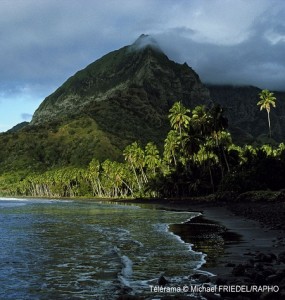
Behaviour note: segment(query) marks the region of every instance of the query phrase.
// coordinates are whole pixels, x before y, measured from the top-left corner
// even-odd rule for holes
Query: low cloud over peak
[[[77,0],[61,1],[52,0],[46,1],[27,0],[17,1],[17,5],[12,1],[0,1],[0,25],[1,31],[0,64],[0,119],[4,120],[10,113],[8,102],[20,103],[20,99],[34,99],[38,106],[44,97],[53,91],[78,70],[111,51],[132,43],[144,32],[150,35],[141,41],[140,47],[153,42],[152,37],[156,40],[159,46],[171,59],[181,63],[187,62],[200,76],[204,82],[219,84],[239,84],[254,85],[272,90],[285,90],[285,62],[284,58],[285,48],[285,2],[281,0],[239,0],[235,1],[215,0],[162,0],[126,0],[118,1],[114,0],[100,1],[86,0],[82,2]],[[16,87],[20,87],[21,95],[14,93]],[[21,88],[29,85],[29,90]]]

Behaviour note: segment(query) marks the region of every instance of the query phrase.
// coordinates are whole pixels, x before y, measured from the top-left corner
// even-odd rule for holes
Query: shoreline
[[[91,199],[78,199],[85,201],[91,200],[107,201],[115,203],[130,205],[136,205],[148,208],[165,209],[163,210],[198,212],[202,213],[204,219],[197,221],[198,217],[194,218],[183,224],[175,224],[187,228],[185,235],[174,232],[172,227],[170,230],[181,238],[184,242],[189,243],[185,238],[191,236],[188,231],[198,224],[209,226],[209,222],[223,228],[222,233],[238,234],[240,240],[235,236],[231,239],[219,234],[215,237],[222,237],[224,241],[224,252],[219,254],[215,264],[208,266],[206,257],[206,264],[197,270],[197,274],[194,274],[190,279],[195,278],[200,284],[229,285],[256,285],[260,286],[267,285],[279,286],[280,290],[278,294],[275,292],[259,294],[254,293],[249,295],[241,294],[242,299],[285,299],[285,239],[284,235],[285,227],[285,207],[284,192],[277,193],[279,194],[274,193],[274,197],[256,197],[256,193],[246,193],[243,198],[231,199],[224,201],[212,197],[184,199]],[[207,299],[232,299],[239,296],[235,293],[224,292],[219,298],[212,298],[216,295],[202,295]],[[181,296],[173,298],[164,297],[160,300],[173,299],[189,299],[189,298]],[[214,276],[206,276],[203,271],[216,275]],[[119,299],[138,299],[124,297]],[[193,246],[195,252],[195,243],[190,242]],[[76,198],[68,198],[68,200],[73,200]]]
[[[185,242],[193,244],[193,250],[198,251],[202,250],[195,247],[195,242],[189,241],[189,230],[193,231],[193,227],[206,226],[208,223],[217,225],[224,229],[222,236],[224,244],[224,252],[219,254],[214,263],[208,267],[206,255],[206,263],[196,271],[203,271],[211,273],[216,276],[210,277],[203,275],[197,275],[198,280],[201,284],[248,285],[275,285],[279,287],[279,292],[251,293],[240,293],[247,299],[285,299],[285,238],[284,234],[285,214],[285,203],[283,198],[275,202],[270,199],[240,199],[235,203],[227,201],[212,201],[200,199],[150,199],[116,200],[117,203],[135,204],[144,207],[149,207],[177,211],[202,212],[202,218],[200,221],[198,216],[183,224],[177,225],[187,227],[179,232],[173,230],[172,224],[169,229],[178,236]],[[239,295],[235,293],[224,292],[217,299],[224,299],[223,297],[230,299],[236,298]],[[202,295],[207,299],[214,299],[214,293]],[[188,299],[181,297],[176,299]],[[186,235],[182,232],[186,230]],[[194,230],[194,235],[198,232]],[[264,215],[269,214],[267,218]],[[269,218],[273,217],[273,221]]]

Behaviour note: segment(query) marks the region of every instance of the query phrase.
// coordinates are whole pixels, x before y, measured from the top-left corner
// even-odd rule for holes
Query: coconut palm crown
[[[269,135],[270,139],[271,137],[271,129],[270,114],[271,106],[275,108],[276,106],[276,102],[275,104],[276,99],[273,93],[266,89],[264,90],[262,90],[259,94],[260,101],[256,104],[259,105],[260,105],[260,110],[266,109],[268,117]]]

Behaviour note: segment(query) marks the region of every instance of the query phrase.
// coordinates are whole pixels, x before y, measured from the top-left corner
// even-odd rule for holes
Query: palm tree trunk
[[[271,139],[271,129],[270,116],[270,110],[267,109],[268,119],[269,132],[269,136]]]
[[[132,162],[131,161],[131,166],[132,168],[137,182],[139,191],[141,190],[141,185],[139,181],[138,176],[136,172],[135,168]]]

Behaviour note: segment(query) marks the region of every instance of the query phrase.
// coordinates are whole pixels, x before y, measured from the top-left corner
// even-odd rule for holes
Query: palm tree
[[[88,169],[88,179],[91,185],[92,190],[93,192],[93,196],[97,196],[101,197],[102,195],[102,189],[100,177],[100,170],[101,166],[99,161],[94,158],[91,161],[89,164]]]
[[[273,93],[266,89],[264,90],[262,90],[259,94],[260,101],[256,104],[259,105],[260,105],[260,110],[266,109],[268,117],[269,135],[270,139],[271,137],[271,131],[270,116],[270,112],[271,106],[274,107],[276,107],[275,100],[276,102],[276,98],[275,98]]]
[[[229,165],[225,151],[226,145],[227,147],[230,143],[230,135],[226,130],[228,126],[228,120],[224,115],[224,109],[221,105],[217,104],[215,104],[211,109],[209,113],[210,113],[210,121],[212,129],[212,131],[211,135],[214,140],[216,145],[215,146],[217,153],[220,157],[219,159],[220,163],[220,167],[222,172],[222,178],[223,176],[223,170],[222,161],[223,159],[225,163],[227,168],[227,171],[230,172],[230,168]]]
[[[216,141],[217,146],[219,144],[218,133],[218,132],[223,131],[228,128],[228,120],[224,115],[224,109],[221,105],[217,104],[215,104],[211,109],[209,112],[210,116],[210,124],[213,138],[214,137]]]
[[[190,121],[190,116],[187,114],[190,113],[190,110],[185,107],[181,102],[175,102],[169,112],[170,112],[169,117],[172,128],[173,128],[178,131],[180,136],[182,135],[182,128],[186,129]]]
[[[173,161],[175,166],[177,165],[177,161],[176,156],[178,146],[179,144],[177,131],[171,130],[169,131],[164,143],[164,158],[169,166]]]
[[[123,154],[125,161],[130,165],[136,179],[139,191],[140,189],[141,191],[141,186],[136,169],[136,154],[138,146],[137,142],[135,142],[130,145],[129,145],[124,149]]]
[[[131,167],[135,176],[138,185],[138,189],[141,190],[143,184],[147,182],[148,181],[146,175],[144,171],[145,163],[145,154],[143,149],[139,146],[137,142],[134,142],[130,145],[129,145],[124,149],[123,154],[126,161]]]
[[[211,131],[211,121],[209,113],[204,105],[199,105],[201,106],[196,106],[192,111],[191,124],[194,130],[194,131],[203,136],[209,135]]]
[[[148,168],[153,174],[155,177],[157,167],[159,166],[160,162],[159,150],[155,144],[151,142],[149,142],[145,147],[145,161]]]

